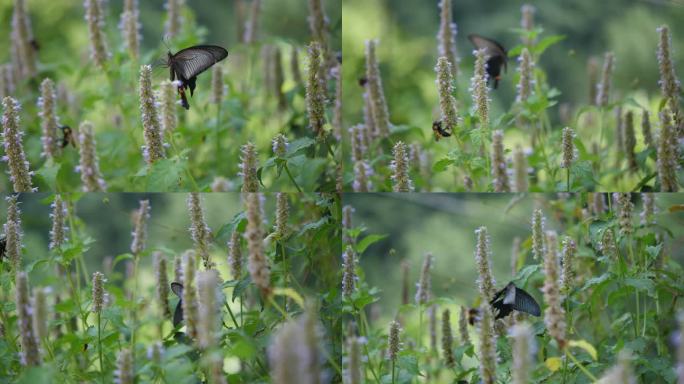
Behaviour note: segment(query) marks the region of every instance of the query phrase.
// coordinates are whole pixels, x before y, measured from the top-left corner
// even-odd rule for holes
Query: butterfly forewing
[[[519,288],[515,287],[515,296],[514,309],[518,311],[523,312],[530,314],[534,316],[540,316],[541,312],[539,305],[533,297],[523,290]]]
[[[506,50],[502,45],[495,41],[491,39],[475,34],[470,34],[468,37],[472,44],[479,49],[486,49],[486,54],[489,56],[506,56]]]
[[[198,75],[206,70],[218,62],[226,58],[228,54],[227,50],[219,46],[207,45],[199,45],[184,49],[171,56],[170,63],[173,70],[184,79],[189,79]]]

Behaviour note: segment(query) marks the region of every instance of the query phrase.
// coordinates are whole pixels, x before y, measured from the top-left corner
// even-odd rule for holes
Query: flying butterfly
[[[73,136],[73,131],[71,127],[66,125],[65,125],[58,127],[61,129],[62,133],[61,148],[65,148],[71,143],[74,148],[76,148],[76,144],[74,134]]]
[[[182,105],[186,110],[190,108],[186,97],[185,90],[189,88],[192,98],[196,84],[196,80],[197,76],[215,64],[227,57],[228,51],[223,47],[212,45],[197,45],[183,49],[174,54],[168,51],[166,65],[170,70],[170,80],[173,81],[177,79],[181,82],[178,87],[178,91],[181,97]]]
[[[501,71],[503,66],[504,73],[507,69],[507,51],[501,44],[491,39],[475,34],[471,34],[467,36],[476,49],[485,49],[486,63],[486,70],[488,74],[488,82],[493,79],[494,83],[493,89],[498,88],[498,83],[501,78]]]
[[[513,310],[530,314],[534,316],[541,316],[541,310],[539,305],[531,295],[522,289],[517,287],[513,282],[509,282],[504,288],[496,293],[492,299],[491,304],[495,311],[495,318],[498,319],[508,316]]]
[[[180,323],[183,321],[182,297],[183,293],[183,284],[176,282],[171,282],[171,289],[176,296],[178,296],[179,300],[177,305],[174,311],[173,318],[173,322],[174,328],[178,328]]]
[[[513,311],[517,311],[527,313],[534,316],[541,316],[541,311],[540,306],[534,298],[528,293],[522,289],[517,287],[513,282],[509,282],[505,287],[496,293],[490,302],[494,310],[495,319],[500,319],[506,317]],[[468,322],[472,325],[476,322],[479,312],[477,308],[471,308],[468,314]]]
[[[452,132],[449,128],[448,130],[443,128],[443,125],[441,120],[437,120],[433,122],[432,127],[433,132],[435,137],[435,140],[438,141],[442,138],[448,137],[452,136]]]

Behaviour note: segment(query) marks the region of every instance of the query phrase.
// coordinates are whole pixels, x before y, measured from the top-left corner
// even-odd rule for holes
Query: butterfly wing
[[[173,320],[174,329],[175,327],[176,329],[183,320],[183,317],[182,300],[179,300],[179,301],[174,311]]]
[[[170,57],[171,66],[175,73],[180,77],[187,80],[193,78],[206,70],[218,62],[226,58],[228,54],[227,50],[219,46],[207,45],[199,45],[187,48],[178,52]]]
[[[169,285],[171,285],[171,289],[174,294],[180,298],[182,298],[183,292],[183,286],[181,283],[175,282],[173,282]]]
[[[486,49],[486,55],[490,57],[495,56],[507,57],[506,49],[499,43],[491,39],[475,34],[469,34],[468,38],[474,46],[478,49]]]
[[[523,290],[515,286],[515,296],[513,305],[513,309],[530,314],[534,316],[540,316],[541,314],[540,306],[533,297]]]
[[[475,34],[471,34],[467,37],[477,49],[484,49],[488,60],[488,64],[500,66],[503,65],[505,71],[507,71],[507,51],[501,44],[491,39]]]

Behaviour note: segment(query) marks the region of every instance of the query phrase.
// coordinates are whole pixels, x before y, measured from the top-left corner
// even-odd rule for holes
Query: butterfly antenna
[[[169,34],[165,34],[162,40],[162,42],[169,52],[171,51],[170,47],[168,43],[170,39],[170,35]]]

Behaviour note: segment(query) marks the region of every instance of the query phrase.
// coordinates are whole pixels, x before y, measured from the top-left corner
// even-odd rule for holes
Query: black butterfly
[[[532,296],[525,291],[517,287],[513,282],[509,282],[505,287],[496,293],[490,302],[494,310],[495,319],[500,319],[506,317],[514,310],[530,314],[534,316],[541,316],[541,311],[540,306]],[[470,308],[468,314],[468,322],[472,325],[479,320],[479,310],[476,308]]]
[[[452,132],[451,129],[447,130],[443,128],[442,122],[441,120],[437,120],[433,122],[432,127],[433,132],[435,136],[435,140],[438,141],[442,138],[452,136]]]
[[[514,310],[530,314],[534,316],[540,316],[541,314],[540,306],[532,296],[523,290],[517,287],[513,282],[509,282],[504,288],[496,293],[490,303],[493,307],[495,311],[495,319],[499,319],[507,316]]]
[[[67,147],[70,142],[75,149],[76,147],[75,139],[73,135],[73,130],[68,126],[64,125],[59,127],[61,129],[63,137],[62,136],[61,144],[61,148]]]
[[[486,59],[486,68],[488,75],[488,81],[494,79],[494,89],[498,88],[498,83],[501,78],[501,68],[504,67],[504,72],[507,71],[507,51],[501,44],[491,39],[475,34],[471,34],[467,37],[477,49],[485,49]]]
[[[196,77],[218,62],[226,58],[228,54],[227,50],[219,46],[211,45],[196,45],[182,50],[174,54],[168,51],[166,64],[170,69],[170,80],[173,81],[177,78],[181,83],[178,90],[182,100],[182,105],[185,109],[189,109],[189,105],[185,93],[185,89],[189,88],[192,97],[196,84]]]
[[[6,253],[7,240],[5,235],[1,235],[3,236],[0,236],[0,261],[1,263],[4,258]]]
[[[175,295],[179,297],[179,301],[174,311],[173,322],[174,328],[178,328],[179,325],[183,320],[182,297],[183,293],[183,284],[176,282],[171,282],[171,289]]]

